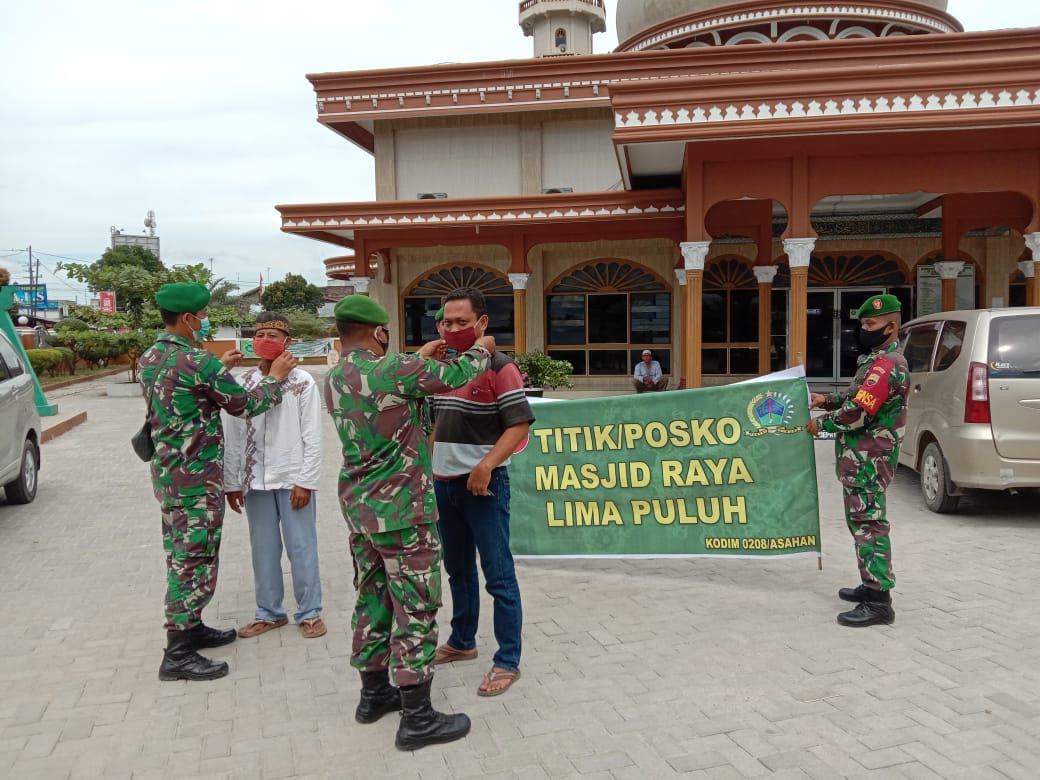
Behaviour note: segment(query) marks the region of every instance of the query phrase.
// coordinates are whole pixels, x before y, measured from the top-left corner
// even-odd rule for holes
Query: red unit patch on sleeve
[[[863,382],[852,401],[871,414],[876,414],[890,395],[888,377],[894,366],[893,362],[885,357],[879,357],[874,360]]]

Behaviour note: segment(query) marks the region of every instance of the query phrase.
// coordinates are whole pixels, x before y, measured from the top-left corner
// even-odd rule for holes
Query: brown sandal
[[[248,638],[260,635],[276,628],[282,627],[288,623],[288,618],[284,617],[276,621],[271,621],[258,619],[238,629],[238,636],[242,638]]]
[[[469,650],[464,650],[453,647],[446,643],[436,649],[434,664],[441,664],[473,660],[478,657],[478,652],[476,648]]]
[[[327,628],[320,616],[303,620],[300,624],[301,631],[304,638],[311,639],[321,637],[327,633]]]
[[[477,691],[478,696],[487,697],[500,695],[508,690],[520,677],[520,670],[509,670],[493,667],[485,676],[481,684]],[[493,684],[500,681],[505,681],[506,683],[503,687],[491,689],[483,686]]]

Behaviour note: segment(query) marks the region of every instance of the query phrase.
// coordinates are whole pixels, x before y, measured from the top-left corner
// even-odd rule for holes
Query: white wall
[[[604,191],[615,185],[621,178],[612,141],[614,126],[613,120],[585,119],[587,120],[545,122],[542,126],[542,188],[569,186],[576,192]]]
[[[395,134],[396,190],[398,199],[411,199],[421,192],[445,192],[451,197],[475,197],[516,194],[521,191],[520,125],[516,123],[489,126],[398,129]]]

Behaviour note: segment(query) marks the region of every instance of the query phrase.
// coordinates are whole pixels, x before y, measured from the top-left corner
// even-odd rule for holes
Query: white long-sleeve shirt
[[[321,412],[319,391],[313,377],[303,370],[294,369],[281,384],[283,397],[281,403],[256,417],[244,419],[223,414],[225,446],[225,491],[235,491],[291,489],[294,485],[316,491],[319,482],[321,461]],[[236,378],[246,390],[255,387],[265,376],[258,368],[253,368]]]

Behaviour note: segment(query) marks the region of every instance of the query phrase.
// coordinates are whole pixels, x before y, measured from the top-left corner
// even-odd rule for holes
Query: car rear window
[[[989,359],[990,376],[1004,378],[1019,377],[1040,379],[1040,314],[1010,317],[998,317],[993,319],[990,326]]]

